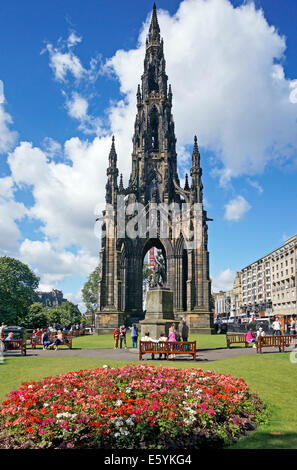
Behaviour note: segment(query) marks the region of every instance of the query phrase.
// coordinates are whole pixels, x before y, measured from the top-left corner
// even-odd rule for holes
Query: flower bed
[[[181,448],[222,447],[254,429],[261,420],[263,415],[264,405],[256,396],[251,394],[243,380],[209,371],[203,371],[199,369],[179,369],[140,365],[130,365],[123,368],[110,368],[104,367],[99,369],[78,371],[44,379],[38,382],[23,383],[20,389],[11,392],[9,399],[3,402],[0,408],[0,448],[173,448]]]

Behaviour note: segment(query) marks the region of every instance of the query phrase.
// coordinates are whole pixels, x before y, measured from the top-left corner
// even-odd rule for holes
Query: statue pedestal
[[[107,310],[96,313],[95,318],[95,334],[109,334],[114,332],[115,328],[119,327],[125,323],[125,318],[123,312],[119,312],[114,310]]]
[[[153,339],[159,339],[161,334],[164,333],[168,336],[169,329],[172,323],[179,324],[174,320],[173,305],[173,292],[164,288],[152,289],[147,292],[146,301],[146,312],[145,319],[140,322],[141,330],[141,337],[145,336],[145,333],[149,332],[149,336]]]

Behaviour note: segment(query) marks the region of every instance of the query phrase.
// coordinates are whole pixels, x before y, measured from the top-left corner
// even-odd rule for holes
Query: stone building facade
[[[39,300],[44,306],[51,307],[56,307],[60,305],[67,300],[63,298],[63,292],[59,290],[53,288],[51,292],[37,292],[38,298],[39,296]]]
[[[142,272],[144,255],[153,247],[161,250],[166,264],[166,286],[174,292],[174,312],[176,320],[186,318],[192,332],[211,332],[213,324],[210,302],[211,283],[209,275],[209,262],[207,224],[207,214],[203,207],[203,187],[201,178],[202,174],[197,138],[195,136],[190,173],[191,180],[186,174],[185,185],[181,188],[177,168],[176,141],[172,105],[173,95],[165,70],[166,66],[155,4],[146,45],[143,76],[137,90],[137,111],[134,129],[132,159],[132,169],[128,186],[124,187],[122,175],[119,176],[114,136],[112,141],[107,172],[106,197],[106,208],[103,212],[103,233],[100,259],[102,276],[98,288],[98,311],[96,317],[96,333],[110,331],[125,320],[129,322],[144,319],[143,304],[143,284]],[[187,220],[188,232],[168,207],[177,207]],[[142,233],[133,238],[127,235],[126,228],[134,224]],[[135,217],[140,212],[145,226]],[[186,236],[191,232],[194,243]],[[187,211],[190,204],[196,209]],[[152,211],[152,205],[158,209]],[[124,222],[124,231],[120,226]]]
[[[241,306],[242,314],[253,312],[261,312],[267,315],[297,315],[296,298],[297,294],[296,285],[297,263],[297,234],[289,239],[281,246],[275,250],[242,269],[241,274],[241,297],[242,302]]]

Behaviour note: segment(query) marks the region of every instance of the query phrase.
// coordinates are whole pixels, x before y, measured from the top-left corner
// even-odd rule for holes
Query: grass
[[[96,348],[110,349],[114,347],[113,336],[110,334],[103,335],[88,335],[74,338],[72,342],[73,348],[92,349],[98,349]],[[189,335],[189,341],[196,341],[197,347],[200,349],[226,348],[226,335],[199,335]],[[132,347],[132,343],[130,334],[127,334],[127,346],[128,348]]]
[[[191,367],[195,368],[210,369],[223,373],[243,378],[253,392],[257,393],[268,406],[270,411],[270,419],[268,424],[260,426],[257,430],[241,440],[231,448],[252,449],[297,449],[297,418],[296,395],[296,371],[297,365],[290,362],[288,353],[277,353],[271,354],[267,353],[262,355],[244,356],[207,363],[196,363],[182,362],[169,364],[165,366],[182,368]],[[0,398],[4,400],[4,395],[11,390],[18,388],[23,381],[39,380],[44,377],[64,373],[71,370],[90,369],[107,364],[113,367],[122,366],[128,362],[84,357],[10,357],[5,359],[4,364],[0,365]],[[164,362],[155,361],[151,364],[164,366]]]

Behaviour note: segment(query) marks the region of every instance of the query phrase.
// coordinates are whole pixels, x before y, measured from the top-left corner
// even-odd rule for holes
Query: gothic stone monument
[[[165,61],[156,10],[154,5],[146,46],[143,74],[137,92],[137,111],[133,138],[132,169],[128,186],[124,188],[122,174],[118,183],[117,155],[113,136],[107,171],[106,198],[106,208],[103,212],[102,243],[100,258],[102,276],[98,288],[98,309],[95,322],[95,327],[98,334],[111,331],[125,321],[136,322],[144,319],[143,304],[143,277],[142,273],[144,256],[150,248],[155,247],[162,251],[166,267],[167,286],[173,294],[173,311],[176,322],[185,317],[191,333],[209,333],[213,331],[213,320],[210,306],[211,292],[211,282],[209,276],[209,260],[207,230],[207,214],[203,207],[203,188],[201,177],[200,154],[195,136],[190,174],[191,182],[186,174],[185,186],[181,188],[177,168],[176,139],[172,112],[172,89],[167,83],[168,78],[165,71]],[[153,205],[167,207],[172,204],[187,215],[188,226],[197,243],[189,243],[187,232],[175,219],[170,210],[167,219],[168,232],[164,235],[163,227],[166,217],[166,211],[158,210],[153,217],[148,209]],[[145,230],[141,236],[131,237],[122,229],[122,221],[128,226],[137,211],[133,209],[142,203],[146,224]],[[190,205],[195,205],[195,211],[183,210]],[[134,225],[139,228],[140,223]]]

